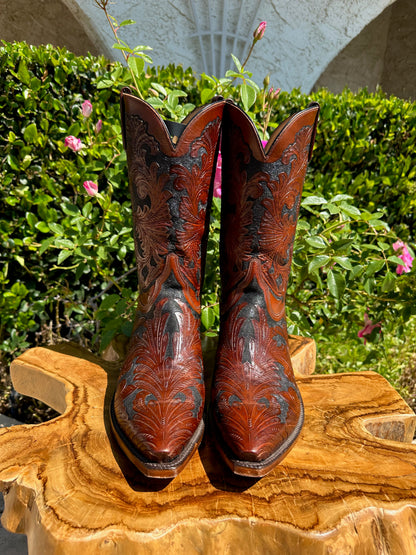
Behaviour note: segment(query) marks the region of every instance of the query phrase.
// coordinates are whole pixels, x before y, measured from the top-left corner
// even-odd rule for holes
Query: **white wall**
[[[395,0],[288,0],[162,0],[158,2],[139,0],[114,0],[109,5],[110,12],[119,20],[134,19],[138,24],[121,29],[120,34],[132,47],[142,43],[153,47],[152,55],[155,65],[181,64],[185,67],[191,66],[197,72],[205,71],[199,40],[196,36],[196,20],[200,29],[219,31],[238,34],[243,40],[234,44],[232,38],[224,42],[219,34],[213,38],[217,62],[221,56],[220,49],[228,55],[231,51],[239,57],[243,56],[243,47],[251,41],[252,32],[260,21],[267,20],[267,28],[264,38],[257,45],[248,67],[253,72],[255,80],[260,84],[267,73],[271,76],[270,84],[288,90],[298,86],[307,93],[329,63],[364,27]],[[103,13],[95,4],[94,0],[63,0],[108,57],[115,59],[119,58],[117,51],[112,50],[113,38]],[[207,35],[204,39],[208,70],[212,72],[211,55],[211,37]],[[193,17],[192,4],[199,15]]]

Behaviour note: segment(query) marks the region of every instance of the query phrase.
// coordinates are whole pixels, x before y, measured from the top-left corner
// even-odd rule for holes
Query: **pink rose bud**
[[[270,94],[271,99],[276,99],[279,95],[281,91],[281,89],[279,88],[275,90],[274,89],[272,86],[269,91],[269,96]]]
[[[103,123],[101,119],[99,119],[96,124],[95,129],[95,133],[98,134],[100,133],[102,126]]]
[[[412,264],[414,259],[410,253],[406,244],[403,241],[399,240],[393,243],[393,249],[398,252],[397,256],[403,261],[404,265],[398,265],[395,272],[399,275],[410,272],[412,268]]]
[[[84,146],[80,139],[77,138],[73,136],[67,136],[65,139],[65,146],[76,152],[80,151]]]
[[[375,328],[380,328],[380,334],[381,332],[381,322],[374,324],[370,318],[369,317],[367,313],[365,313],[364,316],[364,327],[360,330],[358,332],[358,337],[360,338],[364,338],[364,344],[366,343],[366,339],[365,337],[366,335],[370,335]]]
[[[83,184],[84,187],[88,195],[93,197],[94,196],[98,193],[98,185],[95,183],[91,181],[85,181]]]
[[[92,103],[88,100],[85,100],[82,105],[82,113],[85,118],[86,118],[90,117],[91,113],[92,113],[93,109]]]
[[[253,35],[255,41],[261,40],[264,35],[267,24],[266,21],[262,21],[258,26],[254,32]]]

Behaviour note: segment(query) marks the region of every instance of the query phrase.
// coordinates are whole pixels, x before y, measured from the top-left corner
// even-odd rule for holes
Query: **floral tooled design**
[[[262,460],[270,456],[280,443],[288,437],[296,426],[301,403],[291,369],[288,365],[286,343],[283,339],[275,340],[279,330],[269,326],[264,308],[256,307],[255,317],[247,318],[244,314],[247,304],[241,303],[230,316],[222,332],[223,340],[220,347],[220,354],[217,362],[222,371],[216,380],[214,394],[218,419],[225,442],[231,446],[236,456],[247,459]]]
[[[193,158],[200,159],[200,166],[195,164],[189,169],[183,165],[173,165],[171,171],[175,175],[174,186],[177,191],[187,193],[182,197],[179,209],[179,215],[182,221],[180,228],[176,231],[178,254],[183,261],[186,276],[195,290],[199,292],[198,284],[200,279],[199,273],[201,256],[201,241],[205,232],[206,218],[206,213],[210,184],[213,173],[217,140],[221,122],[218,118],[206,127],[202,135],[191,144],[190,153]]]
[[[168,205],[170,194],[166,187],[169,176],[165,174],[159,175],[159,167],[156,161],[149,162],[148,157],[159,155],[159,146],[155,138],[148,134],[146,124],[137,116],[132,115],[127,118],[127,150],[129,162],[129,179],[132,192],[133,218],[133,228],[135,236],[136,254],[136,259],[139,270],[139,285],[141,290],[146,290],[154,281],[160,272],[163,261],[168,252],[169,242],[169,233],[171,220]]]
[[[140,445],[143,455],[150,460],[171,459],[177,456],[196,430],[202,415],[204,392],[204,384],[202,376],[202,356],[199,338],[199,329],[197,321],[183,302],[166,299],[159,302],[153,312],[153,318],[142,321],[141,333],[135,335],[121,375],[116,398],[115,408],[118,420],[133,441]]]
[[[288,146],[283,153],[282,160],[283,164],[290,164],[289,174],[284,171],[280,172],[276,180],[262,178],[273,197],[262,199],[262,205],[265,209],[259,232],[259,238],[262,254],[270,259],[273,264],[279,266],[290,265],[303,184],[307,166],[309,149],[312,131],[312,127],[304,127],[296,135],[294,143]]]

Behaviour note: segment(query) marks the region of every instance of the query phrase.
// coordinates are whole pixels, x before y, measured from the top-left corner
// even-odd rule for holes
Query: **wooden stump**
[[[28,534],[29,554],[130,553],[279,554],[382,554],[416,554],[416,447],[412,442],[416,415],[382,377],[372,372],[300,377],[298,381],[305,404],[305,425],[293,450],[273,472],[260,480],[249,480],[231,475],[221,462],[208,432],[201,447],[181,474],[172,481],[146,480],[127,461],[110,437],[107,407],[115,386],[119,363],[103,361],[69,344],[57,348],[32,348],[13,362],[11,373],[15,388],[22,393],[42,400],[63,414],[57,418],[39,425],[22,425],[0,430],[0,488],[4,493],[6,506],[1,522],[10,531]],[[298,339],[291,342],[292,353],[304,351],[303,358],[311,357],[312,341]]]

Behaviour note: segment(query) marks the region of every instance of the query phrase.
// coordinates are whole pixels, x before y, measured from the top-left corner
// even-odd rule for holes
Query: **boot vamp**
[[[204,389],[202,359],[198,322],[187,306],[183,303],[182,311],[173,315],[160,306],[156,307],[152,318],[147,319],[137,330],[129,349],[120,377],[115,396],[114,407],[117,420],[123,432],[142,454],[144,458],[153,461],[169,461],[181,453],[197,429],[202,417],[204,398]],[[172,317],[177,323],[177,327],[171,324]]]
[[[280,328],[270,327],[266,319],[262,317],[262,310],[258,308],[259,317],[251,321],[253,332],[247,334],[247,319],[231,316],[224,326],[223,340],[218,350],[217,367],[213,391],[214,413],[224,444],[239,458],[243,460],[261,461],[272,455],[288,440],[299,426],[302,410],[302,402],[294,377],[291,365],[286,335]]]

